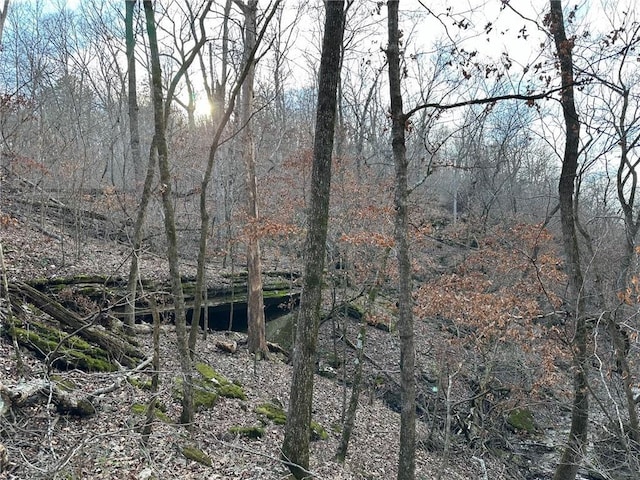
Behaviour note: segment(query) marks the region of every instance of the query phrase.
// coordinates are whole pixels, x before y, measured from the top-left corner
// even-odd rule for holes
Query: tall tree
[[[138,189],[138,182],[141,181],[142,173],[140,142],[138,114],[139,110],[137,98],[137,88],[135,48],[134,13],[137,0],[125,0],[125,33],[126,43],[128,91],[128,103],[129,125],[131,156],[133,164],[135,184],[135,188]]]
[[[164,220],[165,233],[167,244],[167,258],[169,263],[174,309],[176,331],[181,369],[183,376],[181,423],[189,425],[193,422],[194,412],[192,390],[192,372],[186,328],[186,315],[184,298],[178,263],[177,239],[174,208],[171,196],[171,178],[169,166],[169,152],[165,133],[166,125],[162,84],[162,75],[152,0],[143,0],[149,45],[154,116],[154,143],[157,151]]]
[[[569,284],[567,303],[575,323],[575,333],[572,344],[574,363],[574,394],[569,439],[555,472],[554,480],[570,480],[576,477],[588,438],[589,398],[587,371],[589,329],[584,312],[584,298],[581,294],[583,283],[583,277],[580,261],[580,255],[576,224],[575,186],[578,163],[580,132],[580,123],[575,105],[574,90],[573,40],[566,37],[562,0],[551,0],[548,19],[559,62],[562,88],[561,103],[565,125],[565,143],[561,174],[559,182],[559,199],[563,245]]]
[[[252,123],[255,69],[255,62],[251,55],[256,43],[257,25],[257,0],[249,0],[246,4],[236,0],[242,10],[245,17],[244,37],[245,47],[245,61],[248,65],[247,73],[243,84],[241,102],[241,120],[243,128],[243,156],[245,165],[246,203],[248,220],[247,237],[247,245],[248,297],[247,301],[248,313],[248,347],[250,352],[263,357],[267,353],[264,306],[259,237],[258,232],[258,195],[256,173],[256,162]]]
[[[131,155],[134,169],[135,189],[139,188],[137,184],[141,174],[140,169],[141,158],[138,114],[139,110],[137,98],[135,49],[134,12],[137,0],[125,0],[125,26],[126,50],[128,70],[127,75],[129,127]],[[148,180],[143,188],[143,193],[134,228],[133,248],[127,288],[128,299],[125,305],[125,325],[132,327],[135,322],[135,301],[137,288],[139,255],[142,241],[143,226],[146,208],[150,198],[151,184],[155,172],[153,146],[148,167]]]
[[[204,284],[204,270],[206,261],[210,215],[207,204],[207,194],[218,150],[220,146],[223,133],[235,108],[237,98],[246,77],[253,66],[257,50],[263,39],[268,26],[283,0],[275,0],[270,6],[264,16],[263,24],[251,50],[245,56],[245,62],[230,93],[227,107],[221,115],[214,112],[214,118],[218,119],[213,136],[200,188],[200,198],[199,202],[200,212],[200,232],[194,307],[194,316],[192,325],[199,325],[202,296]],[[222,105],[225,86],[221,86],[214,95],[217,105]],[[197,338],[195,333],[196,329],[190,331],[189,348],[192,355],[194,350]],[[225,55],[223,52],[223,65],[226,69]],[[227,78],[222,78],[223,85]]]
[[[345,1],[325,1],[326,14],[319,74],[310,199],[307,216],[307,232],[304,250],[304,279],[296,330],[290,399],[282,453],[293,475],[299,480],[308,474],[309,462],[309,448],[316,348],[321,308],[321,299],[328,224],[332,158],[337,104],[337,90],[340,77],[341,54],[345,23]]]
[[[398,20],[399,0],[391,0],[387,2],[388,12],[388,37],[387,56],[389,68],[389,81],[392,125],[391,136],[396,181],[395,202],[395,237],[398,262],[399,283],[398,288],[398,329],[400,337],[401,409],[400,447],[397,479],[402,480],[413,480],[415,476],[415,455],[416,433],[415,429],[416,389],[414,372],[415,368],[415,356],[410,255],[408,237],[408,199],[409,195],[407,178],[408,164],[405,141],[405,131],[409,118],[403,111],[403,103],[401,85],[400,49],[401,37]]]

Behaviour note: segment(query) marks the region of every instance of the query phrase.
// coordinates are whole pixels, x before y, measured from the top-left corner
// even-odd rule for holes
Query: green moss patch
[[[229,432],[236,435],[252,439],[262,438],[265,433],[264,427],[258,426],[251,426],[247,427],[239,426],[234,426],[229,429]]]
[[[233,398],[246,400],[246,394],[241,386],[231,382],[225,377],[216,371],[210,366],[203,363],[198,363],[195,367],[201,378],[193,378],[193,384],[194,406],[197,409],[212,409],[219,397]],[[177,388],[174,389],[174,396],[180,400],[182,397],[182,379],[176,379],[175,381]]]
[[[132,413],[139,415],[145,414],[146,410],[146,405],[137,403],[132,405],[131,408]]]
[[[233,398],[244,400],[246,400],[246,394],[240,384],[231,382],[225,377],[210,366],[200,362],[195,365],[196,370],[201,376],[205,382],[205,386],[208,388],[215,388],[218,395],[222,397]]]
[[[40,322],[31,321],[28,329],[15,327],[10,333],[16,336],[19,343],[34,352],[42,358],[48,358],[52,365],[60,368],[73,369],[77,368],[85,371],[100,372],[115,371],[119,368],[110,361],[108,352],[98,347],[92,345],[75,335],[70,335],[58,329],[46,325]]]
[[[264,417],[277,425],[285,425],[287,417],[286,412],[279,406],[268,402],[259,405],[254,409],[255,413]],[[316,421],[312,421],[310,426],[311,432],[311,440],[325,440],[328,438],[328,434],[324,428]]]
[[[536,427],[532,412],[528,409],[524,408],[517,408],[509,412],[507,418],[507,422],[513,429],[517,431],[521,431],[529,433],[533,433],[536,431]]]
[[[228,379],[216,371],[210,366],[204,363],[198,362],[195,366],[196,371],[206,380],[213,383],[221,385],[231,383]]]
[[[232,383],[228,384],[219,386],[217,390],[219,395],[223,397],[231,398],[235,398],[243,400],[246,400],[247,398],[245,393],[241,386]]]
[[[207,466],[211,467],[213,463],[210,457],[201,450],[193,446],[185,446],[181,448],[181,453],[187,458]]]
[[[328,438],[328,434],[324,428],[316,421],[311,421],[311,440],[316,441],[321,440],[325,440]]]
[[[264,403],[259,405],[255,409],[256,413],[265,417],[269,420],[278,425],[284,425],[286,422],[286,412],[280,407],[272,403]]]
[[[151,380],[143,380],[133,377],[127,377],[126,381],[131,385],[142,390],[151,390],[152,384]]]
[[[169,424],[173,423],[170,417],[159,408],[155,408],[154,414],[155,418],[163,422],[164,423]],[[146,415],[147,411],[147,405],[136,403],[131,406],[131,412],[136,415]]]
[[[67,392],[71,392],[77,389],[77,384],[73,380],[64,378],[59,375],[54,374],[49,377],[51,381],[55,382],[58,387],[62,390]]]
[[[219,397],[217,392],[210,390],[207,385],[202,382],[196,382],[193,389],[194,397],[194,407],[197,409],[209,409],[213,408]]]

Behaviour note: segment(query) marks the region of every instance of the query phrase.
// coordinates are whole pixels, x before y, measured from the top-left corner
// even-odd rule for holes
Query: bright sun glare
[[[195,104],[195,115],[198,117],[206,117],[212,115],[212,104],[208,99],[204,98],[197,98]]]

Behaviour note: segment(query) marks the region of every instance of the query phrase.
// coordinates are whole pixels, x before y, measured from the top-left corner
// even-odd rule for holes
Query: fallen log
[[[215,343],[216,347],[220,350],[227,353],[233,354],[237,352],[237,342],[232,340],[230,341],[224,341],[220,340]]]
[[[105,387],[83,395],[68,390],[68,386],[59,383],[52,379],[35,379],[28,381],[23,381],[13,386],[7,386],[0,382],[0,417],[6,414],[10,409],[20,408],[38,403],[51,401],[56,407],[58,413],[84,417],[94,415],[97,410],[96,405],[98,405],[102,396],[120,389],[127,379],[132,375],[140,372],[147,368],[152,362],[151,356],[132,369],[117,373],[113,383]]]
[[[98,346],[106,352],[110,358],[128,367],[134,367],[144,357],[135,344],[129,339],[94,324],[90,321],[67,309],[54,299],[22,281],[9,284],[9,292],[13,303],[20,305],[26,301],[48,315],[74,335],[78,335],[91,344]],[[33,338],[23,334],[16,337],[22,338],[24,346],[33,350]],[[52,352],[42,351],[43,345],[38,345],[41,354],[45,355]],[[96,319],[97,315],[92,318]]]
[[[83,417],[90,416],[96,413],[96,410],[92,403],[86,398],[79,397],[71,393],[66,391],[59,386],[55,382],[43,379],[36,379],[26,382],[20,383],[12,387],[8,387],[0,383],[0,395],[3,400],[3,413],[12,408],[18,408],[30,405],[40,401],[46,401],[50,398],[59,413]]]

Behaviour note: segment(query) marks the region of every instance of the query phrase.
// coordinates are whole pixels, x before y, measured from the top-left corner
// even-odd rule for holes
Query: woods
[[[162,478],[187,457],[201,477],[211,468],[251,478],[279,478],[288,471],[296,478],[477,478],[632,479],[640,467],[639,415],[640,305],[637,188],[640,19],[634,1],[574,4],[553,0],[530,6],[508,1],[431,4],[410,0],[381,2],[167,1],[6,2],[0,12],[0,245],[3,278],[0,312],[2,342],[0,468],[16,478],[83,478],[116,475],[109,452],[102,472],[80,460],[89,443],[74,435],[100,424],[107,432],[87,458],[112,450],[104,446],[120,435],[135,478]],[[164,467],[158,450],[173,451]]]

